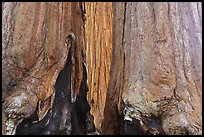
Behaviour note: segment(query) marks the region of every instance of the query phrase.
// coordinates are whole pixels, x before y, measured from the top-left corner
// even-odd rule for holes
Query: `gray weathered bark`
[[[113,51],[110,78],[106,102],[103,134],[116,134],[119,128],[115,122],[120,120],[114,116],[122,111],[117,105],[120,101],[122,91],[122,99],[124,102],[124,118],[128,121],[134,122],[135,120],[139,121],[139,125],[144,133],[149,132],[152,134],[202,134],[202,114],[201,110],[202,102],[202,66],[202,32],[201,3],[128,3],[114,3],[113,8],[113,36]],[[111,116],[110,112],[114,113]]]

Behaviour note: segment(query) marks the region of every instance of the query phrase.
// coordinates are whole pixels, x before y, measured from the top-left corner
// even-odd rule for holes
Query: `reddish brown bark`
[[[124,118],[132,122],[136,120],[140,122],[141,129],[144,133],[148,132],[151,134],[202,134],[201,125],[202,114],[201,109],[202,103],[201,99],[202,91],[202,72],[201,68],[202,62],[202,44],[201,37],[202,33],[201,24],[202,26],[200,8],[202,3],[122,3],[114,3],[113,10],[114,23],[113,34],[113,57],[112,61],[109,85],[107,93],[106,106],[104,112],[104,126],[103,130],[104,134],[116,134],[118,132],[115,122],[120,120],[114,115],[120,112],[116,106],[119,103],[120,93],[122,89],[122,99],[124,102]],[[159,124],[154,124],[154,121]]]
[[[13,2],[9,3],[2,3],[2,108],[2,130],[3,134],[15,134],[17,129],[17,134],[87,134],[87,131],[94,132],[92,122],[93,120],[97,130],[101,134],[202,134],[202,96],[202,39],[202,4],[198,2],[180,3],[127,2],[113,3],[87,3],[78,2],[72,3],[67,2],[47,3],[20,3]]]
[[[86,3],[86,8],[87,20],[85,24],[85,28],[86,50],[86,60],[88,60],[87,65],[88,81],[89,89],[87,98],[88,98],[89,103],[91,106],[91,113],[93,114],[94,118],[94,122],[97,129],[101,132],[101,124],[104,117],[103,116],[105,104],[106,94],[109,78],[110,68],[112,49],[112,3],[96,2],[89,2],[91,3]]]
[[[23,121],[22,120],[31,116],[37,108],[38,121],[40,121],[47,115],[48,111],[52,110],[53,103],[55,96],[55,86],[57,78],[66,64],[69,51],[71,52],[71,60],[72,64],[71,75],[71,103],[75,102],[77,94],[79,95],[80,86],[82,82],[83,72],[82,63],[85,62],[85,55],[82,55],[84,47],[84,30],[82,17],[80,3],[5,3],[3,11],[3,22],[2,26],[3,32],[2,60],[3,72],[2,78],[3,100],[3,113],[5,122],[3,122],[3,134],[14,134],[16,126]],[[67,42],[64,41],[67,36]]]

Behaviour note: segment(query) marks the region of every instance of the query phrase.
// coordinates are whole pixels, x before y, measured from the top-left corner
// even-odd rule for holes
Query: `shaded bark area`
[[[83,68],[83,79],[80,87],[80,91],[78,96],[76,98],[76,102],[72,103],[71,102],[71,70],[72,66],[71,57],[71,53],[70,51],[67,61],[64,68],[63,69],[60,73],[57,79],[55,89],[55,93],[56,93],[54,102],[52,110],[39,122],[36,123],[37,120],[37,116],[35,112],[30,118],[26,119],[19,125],[17,129],[16,134],[23,135],[23,134],[28,135],[67,135],[71,134],[76,135],[83,135],[87,134],[87,128],[92,132],[94,131],[94,127],[87,127],[87,124],[94,121],[87,121],[88,110],[89,111],[90,111],[90,107],[86,99],[86,95],[88,90],[87,79],[86,69],[84,65]]]
[[[21,135],[25,134],[30,135],[42,135],[63,134],[70,134],[72,130],[76,128],[76,127],[72,125],[76,124],[75,125],[79,123],[77,123],[71,124],[71,114],[76,116],[76,110],[71,103],[71,54],[69,54],[67,61],[64,68],[63,69],[60,73],[57,79],[55,89],[55,93],[56,93],[54,102],[52,110],[39,122],[37,122],[38,118],[37,119],[37,114],[35,113],[29,118],[24,120],[18,127],[16,133],[17,135]],[[71,109],[74,108],[74,110]]]
[[[102,127],[103,134],[119,134],[120,132],[120,116],[122,111],[120,107],[121,107],[121,94],[123,90],[124,79],[124,75],[123,71],[124,71],[124,46],[123,40],[124,36],[124,26],[125,20],[124,20],[126,13],[126,3],[118,3],[120,4],[113,3],[113,41],[112,54],[112,58],[110,72],[110,77],[106,98],[106,103],[104,111],[104,118],[103,122]]]

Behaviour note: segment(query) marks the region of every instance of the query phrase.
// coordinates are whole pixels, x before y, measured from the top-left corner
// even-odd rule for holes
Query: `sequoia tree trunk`
[[[86,99],[86,95],[88,90],[87,83],[85,55],[84,25],[82,3],[45,3],[5,3],[2,12],[3,18],[2,29],[3,33],[2,38],[2,65],[3,69],[2,82],[2,94],[3,112],[2,110],[3,120],[2,124],[3,128],[3,134],[86,134],[86,127],[88,112],[90,107]]]
[[[202,43],[202,3],[185,3],[121,2],[115,3],[93,2],[52,2],[48,3],[44,2],[38,3],[4,2],[2,6],[2,126],[2,134],[116,134],[202,134]]]
[[[202,80],[202,12],[201,3],[128,3],[113,3],[113,42],[112,59],[110,73],[110,77],[106,99],[106,104],[104,112],[103,129],[103,134],[202,134],[202,128]],[[120,116],[123,111],[123,118],[120,125]]]

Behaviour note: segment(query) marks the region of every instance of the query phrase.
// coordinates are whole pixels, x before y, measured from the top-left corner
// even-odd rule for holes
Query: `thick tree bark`
[[[130,121],[125,123],[124,127],[130,127],[132,123],[136,123],[144,133],[157,134],[201,134],[202,107],[202,79],[202,43],[201,38],[202,34],[201,25],[201,3],[114,3],[113,8],[113,55],[111,67],[110,79],[107,93],[106,104],[104,112],[104,123],[103,134],[119,134],[119,126],[118,122],[120,118],[118,116],[121,110],[116,104],[120,104],[120,94],[122,90],[122,99],[124,103],[123,113],[125,121]],[[125,129],[125,134],[132,132]],[[137,134],[136,129],[133,133]]]
[[[202,3],[148,3],[129,2],[109,3],[77,2],[71,3],[67,2],[49,3],[25,3],[2,3],[2,110],[2,134],[85,134],[95,131],[95,126],[98,134],[202,134],[202,96],[202,39]]]
[[[94,117],[94,121],[95,125],[99,132],[101,132],[101,123],[102,123],[105,104],[106,97],[106,93],[108,85],[110,69],[111,58],[112,50],[112,3],[96,2],[89,2],[91,3],[86,3],[86,8],[87,20],[85,24],[85,29],[86,49],[86,53],[88,80],[89,89],[88,94],[88,100],[91,106],[91,113],[92,113]]]
[[[3,73],[2,77],[3,111],[3,134],[15,134],[17,126],[24,120],[29,119],[26,124],[20,126],[19,133],[44,134],[55,134],[59,133],[64,134],[70,134],[71,130],[75,134],[85,134],[84,130],[86,117],[86,114],[89,110],[88,102],[86,102],[86,91],[87,93],[86,80],[85,54],[84,29],[83,12],[81,8],[81,3],[5,3],[3,11],[3,22],[2,27],[3,33],[2,38],[3,42],[2,51],[2,59]],[[79,113],[84,113],[79,121]],[[45,129],[39,129],[40,126],[45,126]],[[30,122],[29,127],[26,127],[29,121]],[[80,106],[85,108],[76,108]],[[30,119],[34,117],[35,121]],[[64,67],[66,63],[68,66]],[[63,74],[59,75],[61,71]],[[72,128],[70,125],[72,121]],[[70,54],[68,59],[68,54]]]

